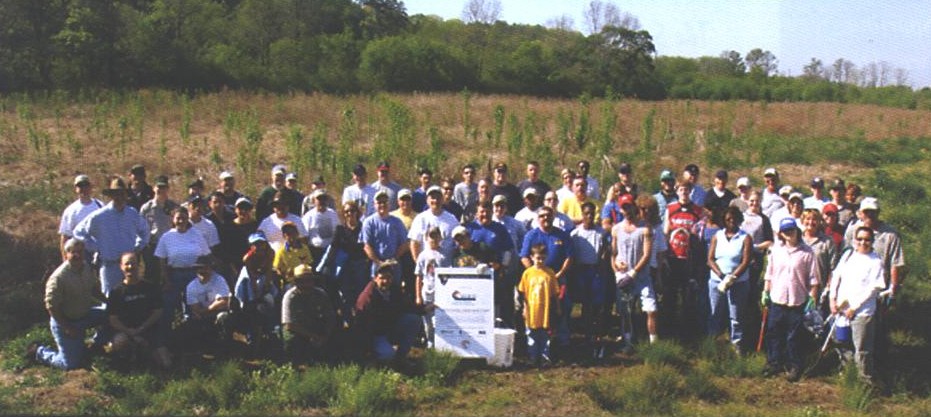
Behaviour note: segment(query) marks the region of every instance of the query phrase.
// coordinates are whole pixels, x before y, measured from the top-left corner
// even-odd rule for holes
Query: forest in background
[[[595,0],[588,5],[587,35],[557,19],[544,25],[509,24],[480,9],[467,14],[470,6],[483,7],[483,1],[471,0],[466,5],[463,20],[407,13],[403,2],[396,0],[7,0],[0,5],[0,93],[63,90],[162,88],[191,92],[242,89],[253,91],[335,93],[468,91],[491,94],[511,94],[564,98],[586,96],[613,98],[835,102],[931,109],[931,89],[914,90],[907,85],[907,72],[882,62],[856,64],[841,57],[829,62],[814,57],[798,77],[790,77],[779,71],[777,56],[759,47],[746,52],[722,51],[719,55],[694,58],[660,55],[649,32],[634,17],[621,13],[615,5]]]

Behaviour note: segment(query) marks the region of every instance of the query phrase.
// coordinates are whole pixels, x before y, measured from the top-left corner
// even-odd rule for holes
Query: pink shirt
[[[819,284],[820,269],[814,253],[810,247],[802,242],[799,242],[798,246],[793,248],[783,243],[778,243],[772,247],[769,257],[765,280],[770,282],[770,296],[773,303],[789,306],[799,306],[804,304],[812,286]]]

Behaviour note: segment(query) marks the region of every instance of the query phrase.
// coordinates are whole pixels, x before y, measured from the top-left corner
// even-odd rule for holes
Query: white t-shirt
[[[209,247],[214,247],[220,244],[219,237],[217,229],[211,220],[202,217],[200,222],[194,223],[192,220],[193,229],[197,230],[205,239]]]
[[[330,245],[335,235],[336,227],[339,223],[339,219],[337,214],[333,209],[326,208],[322,213],[315,208],[305,213],[301,220],[303,225],[309,237],[310,245],[319,248],[324,248]]]
[[[214,271],[211,278],[203,284],[198,276],[190,282],[186,289],[186,305],[192,305],[199,304],[206,307],[213,303],[217,297],[230,297],[230,292],[229,287],[226,281]]]
[[[435,268],[440,267],[446,267],[451,265],[449,259],[440,252],[428,247],[420,253],[416,262],[414,274],[422,277],[422,284],[421,293],[424,303],[431,303],[435,301],[435,283],[436,277],[435,272]]]
[[[92,212],[104,206],[103,203],[96,199],[92,198],[88,204],[83,204],[80,199],[76,200],[72,203],[63,211],[58,232],[60,234],[67,237],[72,237],[72,233],[77,224]]]
[[[833,273],[831,293],[837,295],[835,299],[838,303],[847,300],[851,308],[855,308],[857,316],[869,316],[874,314],[876,310],[876,294],[885,288],[885,282],[883,276],[883,267],[881,258],[874,252],[867,254],[853,252],[848,256],[844,255]]]
[[[193,266],[199,256],[209,255],[211,252],[206,240],[201,233],[192,228],[181,234],[175,229],[168,230],[159,240],[154,253],[155,257],[166,259],[170,267],[179,268],[187,268]]]
[[[442,240],[440,244],[440,251],[447,257],[451,259],[453,253],[455,249],[455,244],[451,235],[452,231],[459,223],[454,216],[445,210],[438,216],[433,214],[431,210],[426,210],[415,217],[408,232],[408,240],[421,242],[423,248],[427,248],[426,235],[428,230],[433,227],[438,227],[441,232]]]
[[[276,253],[283,246],[286,240],[281,230],[281,226],[286,222],[290,221],[296,225],[300,237],[306,238],[308,234],[301,219],[296,215],[292,213],[288,213],[286,217],[282,219],[273,213],[264,219],[260,224],[257,229],[264,233],[268,242]]]

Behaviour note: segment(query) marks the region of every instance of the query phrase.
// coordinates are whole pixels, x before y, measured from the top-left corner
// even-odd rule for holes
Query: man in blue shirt
[[[506,275],[504,266],[510,264],[513,245],[507,228],[502,224],[493,221],[493,211],[492,202],[481,202],[477,208],[476,220],[466,225],[471,233],[471,241],[483,244],[489,248],[496,254],[497,260],[491,265],[494,269],[495,291],[495,316],[505,327],[512,328],[514,307],[513,295],[516,282]]]
[[[376,275],[379,266],[384,262],[390,259],[397,260],[410,249],[407,237],[407,229],[401,220],[389,214],[389,194],[383,189],[374,195],[375,213],[364,220],[362,224],[362,230],[360,234],[360,242],[364,244],[365,255],[372,261],[372,276]],[[396,263],[392,266],[393,276],[400,278],[392,280],[392,285],[399,286],[402,281],[400,264]]]
[[[571,265],[573,252],[569,234],[563,230],[552,225],[555,217],[555,212],[551,207],[543,206],[538,209],[538,227],[527,232],[520,252],[521,260],[526,269],[532,266],[530,249],[537,244],[544,244],[548,250],[545,265],[553,270],[557,278],[560,290],[559,298],[563,314],[559,317],[556,327],[556,336],[557,346],[568,347],[570,334],[568,324],[568,318],[571,311],[571,300],[566,294],[567,273]]]
[[[84,242],[89,251],[97,253],[102,292],[106,295],[122,281],[123,273],[120,268],[120,257],[127,252],[134,252],[138,254],[147,246],[150,236],[150,229],[147,222],[136,209],[128,205],[128,190],[123,179],[115,176],[110,183],[109,188],[103,190],[103,194],[111,199],[110,203],[92,213],[79,223],[73,233],[75,238]]]

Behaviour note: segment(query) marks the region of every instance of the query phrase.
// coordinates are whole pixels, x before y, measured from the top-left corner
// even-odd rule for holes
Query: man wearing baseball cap
[[[271,173],[271,184],[262,190],[256,202],[255,208],[256,218],[260,220],[266,218],[273,212],[272,201],[279,192],[288,197],[288,202],[287,210],[296,215],[300,215],[300,205],[304,197],[298,192],[288,189],[285,184],[285,179],[287,172],[286,166],[279,164],[273,167]]]
[[[360,241],[364,244],[363,248],[366,255],[372,263],[372,275],[375,275],[376,271],[381,264],[390,259],[393,263],[392,270],[394,279],[393,284],[400,288],[402,280],[400,264],[396,261],[410,250],[406,229],[402,221],[398,218],[390,215],[389,208],[389,193],[384,189],[377,192],[374,198],[376,210],[374,214],[364,219],[360,236]]]
[[[901,238],[898,232],[889,224],[880,220],[880,205],[876,197],[864,197],[859,205],[859,220],[847,227],[844,240],[844,248],[856,248],[855,242],[856,230],[860,227],[867,227],[873,230],[874,237],[873,250],[882,258],[883,270],[883,275],[886,281],[887,289],[886,296],[884,301],[893,300],[897,295],[901,282],[904,278],[904,270],[905,264]]]
[[[660,174],[660,189],[654,196],[658,204],[660,217],[665,220],[667,212],[667,206],[677,201],[678,199],[675,188],[676,180],[675,175],[668,169],[664,169]]]
[[[58,232],[60,236],[60,251],[62,255],[62,260],[66,260],[66,253],[64,247],[65,242],[73,236],[73,231],[77,227],[78,223],[94,211],[104,206],[100,200],[93,197],[93,186],[88,176],[83,174],[75,176],[73,183],[74,190],[78,198],[68,206],[63,212],[60,221]]]
[[[222,191],[224,203],[229,211],[229,212],[233,212],[236,201],[244,195],[236,189],[236,184],[234,175],[229,171],[224,171],[219,174],[220,183],[217,191]]]
[[[809,185],[812,195],[803,199],[803,204],[805,209],[816,209],[820,211],[825,203],[829,202],[830,200],[824,193],[825,184],[823,178],[816,176],[811,181]]]
[[[377,192],[383,190],[388,193],[389,203],[389,209],[392,211],[398,209],[398,192],[402,189],[401,185],[393,181],[391,177],[391,168],[388,161],[380,161],[377,165],[377,179],[370,185]]]
[[[765,185],[762,192],[761,208],[763,213],[764,214],[772,219],[773,212],[783,207],[785,203],[779,194],[779,174],[776,168],[770,167],[764,170],[764,179]]]
[[[691,188],[691,193],[690,198],[693,203],[699,206],[703,207],[705,206],[706,192],[699,183],[699,175],[700,171],[698,165],[691,163],[684,168],[682,175],[682,180],[690,184]]]
[[[352,171],[352,175],[351,184],[347,186],[343,189],[341,200],[343,204],[350,201],[354,201],[358,205],[364,219],[375,211],[374,198],[376,190],[370,185],[366,183],[367,173],[365,166],[360,163],[355,166]]]
[[[493,167],[493,186],[492,194],[493,198],[497,196],[502,196],[506,197],[508,206],[508,214],[514,216],[523,206],[520,200],[521,193],[517,186],[509,182],[508,177],[508,167],[506,163],[500,162]]]
[[[736,183],[738,194],[736,198],[732,200],[729,205],[737,207],[742,213],[747,211],[749,208],[749,201],[753,190],[750,184],[750,181],[748,177],[739,177]]]
[[[737,197],[731,190],[727,189],[728,177],[728,171],[721,169],[716,172],[713,179],[713,186],[706,190],[706,195],[704,207],[712,211],[719,210],[723,212],[725,208],[729,206],[730,202]]]
[[[153,197],[154,193],[153,187],[146,182],[146,168],[141,164],[134,164],[129,171],[129,186],[127,190],[127,204],[137,210],[147,201]]]

